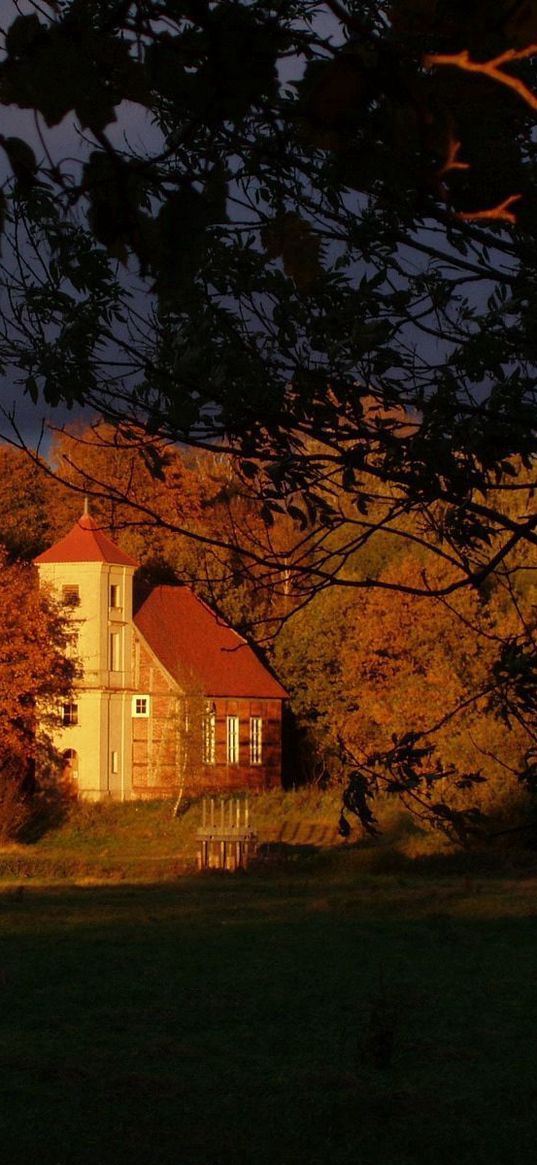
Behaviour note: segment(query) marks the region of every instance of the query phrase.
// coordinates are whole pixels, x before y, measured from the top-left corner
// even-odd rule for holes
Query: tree
[[[0,836],[15,834],[27,817],[39,794],[47,795],[52,775],[61,793],[61,760],[52,744],[52,732],[61,722],[62,703],[70,697],[76,670],[75,660],[69,655],[71,635],[64,616],[52,598],[38,588],[33,568],[19,564],[7,566],[4,554],[0,563],[2,606],[0,642],[0,789]]]
[[[535,218],[531,135],[535,113],[532,7],[506,2],[446,10],[434,0],[399,0],[394,4],[248,4],[240,0],[104,4],[98,0],[61,1],[16,17],[7,31],[0,86],[8,126],[11,107],[35,110],[39,127],[38,154],[25,139],[6,133],[1,143],[12,176],[4,185],[4,279],[8,290],[2,361],[34,399],[88,403],[109,417],[136,419],[160,438],[231,450],[262,501],[267,522],[278,505],[317,530],[318,554],[294,570],[297,591],[344,580],[345,552],[325,558],[326,528],[343,530],[349,545],[372,537],[367,514],[376,489],[383,496],[384,528],[395,529],[403,511],[420,512],[426,531],[438,504],[446,507],[445,538],[455,574],[451,588],[482,577],[493,565],[486,545],[492,529],[502,535],[494,555],[506,556],[514,543],[535,538],[533,511],[515,523],[504,513],[502,485],[513,476],[512,455],[531,458],[534,447]],[[79,162],[57,156],[48,130],[73,116],[83,138]],[[141,148],[130,144],[125,102],[143,112],[145,131]],[[354,520],[340,512],[341,488],[356,506]],[[288,569],[275,554],[270,569]]]
[[[133,433],[157,438],[156,450],[176,442],[233,456],[268,528],[283,511],[296,527],[295,546],[240,541],[241,562],[272,591],[279,577],[288,603],[302,604],[328,586],[450,596],[469,584],[478,587],[501,566],[516,571],[518,547],[536,545],[537,518],[534,504],[536,257],[534,122],[537,99],[535,16],[531,5],[509,1],[455,7],[433,0],[249,3],[244,0],[151,1],[57,0],[15,17],[7,31],[0,81],[7,128],[0,142],[9,168],[2,199],[5,308],[0,354],[3,367],[34,400],[87,404]],[[423,572],[411,580],[357,574],[349,566],[358,549],[410,538],[427,555]],[[79,129],[78,159],[59,153],[50,130],[71,118]],[[31,142],[8,130],[11,107],[35,111],[39,138]],[[226,539],[205,530],[207,543],[218,550]],[[519,491],[523,504],[514,516],[510,498]],[[128,127],[133,107],[140,113],[135,132]]]
[[[486,591],[457,593],[451,600],[421,597],[411,591],[423,568],[422,551],[406,547],[403,557],[389,561],[381,568],[381,581],[409,584],[409,591],[378,588],[349,594],[342,604],[331,590],[316,598],[279,637],[275,649],[278,670],[293,696],[294,707],[319,774],[334,777],[355,794],[347,806],[357,812],[366,828],[375,833],[374,793],[396,794],[415,815],[461,840],[521,821],[529,827],[534,791],[535,711],[515,694],[535,652],[535,621],[532,595],[519,594],[514,600],[505,578],[498,577]],[[512,671],[508,683],[504,652],[507,643]],[[525,695],[530,695],[532,683],[530,675]]]
[[[126,426],[115,426],[101,421],[57,434],[49,456],[55,474],[79,494],[78,502],[68,490],[56,489],[48,515],[58,537],[76,517],[81,494],[91,495],[93,514],[138,562],[147,578],[176,577],[195,586],[197,592],[218,607],[235,625],[250,631],[259,642],[271,638],[274,627],[289,611],[285,572],[277,572],[274,581],[280,581],[279,594],[275,585],[268,585],[265,565],[272,555],[287,561],[291,575],[295,550],[296,536],[293,521],[280,512],[268,528],[252,499],[245,492],[241,478],[229,458],[203,450],[185,451]],[[48,479],[44,467],[37,467],[40,480]],[[249,547],[249,555],[243,554],[243,546]]]
[[[37,465],[23,451],[3,444],[0,448],[0,479],[3,483],[0,495],[0,542],[7,551],[11,559],[30,559],[45,549],[51,538],[50,505],[53,490],[52,483]]]

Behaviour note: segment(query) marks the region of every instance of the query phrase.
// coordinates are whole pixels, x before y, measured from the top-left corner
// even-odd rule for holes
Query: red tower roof
[[[156,656],[181,686],[190,682],[198,683],[205,696],[251,697],[284,699],[288,693],[260,660],[247,642],[186,586],[161,585],[153,589],[134,617],[135,624]]]
[[[104,533],[102,529],[91,515],[84,513],[64,538],[35,558],[35,563],[65,563],[104,562],[116,565],[138,566],[136,561],[113,543]]]

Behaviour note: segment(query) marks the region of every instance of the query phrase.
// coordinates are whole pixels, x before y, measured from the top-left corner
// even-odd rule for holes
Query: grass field
[[[77,885],[12,874],[0,887],[0,1147],[4,1165],[142,1165],[434,1165],[455,1162],[489,1165],[534,1162],[537,1131],[537,878],[532,871],[436,871],[427,864],[386,873],[369,868],[358,851],[348,850],[255,869],[245,875],[170,875],[161,881]],[[79,825],[43,845],[53,863],[71,852],[67,839]],[[111,819],[97,818],[98,851]]]

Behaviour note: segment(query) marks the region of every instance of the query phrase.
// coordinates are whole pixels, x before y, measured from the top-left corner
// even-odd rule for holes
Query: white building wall
[[[78,786],[81,796],[95,800],[107,798],[128,799],[132,796],[132,732],[131,728],[132,666],[132,589],[133,567],[99,562],[76,563],[39,563],[40,584],[50,586],[61,601],[63,588],[77,586],[79,591],[79,605],[71,607],[66,606],[77,632],[73,650],[82,671],[73,699],[78,705],[78,724],[63,727],[56,735],[55,744],[60,751],[75,750],[78,758]],[[119,649],[117,667],[111,665],[111,634],[118,636]]]

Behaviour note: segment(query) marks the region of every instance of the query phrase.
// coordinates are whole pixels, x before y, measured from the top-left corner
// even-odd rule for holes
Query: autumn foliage
[[[0,837],[15,836],[39,800],[47,799],[52,784],[61,786],[61,762],[52,745],[51,732],[60,719],[61,703],[70,695],[76,664],[69,656],[69,634],[61,611],[50,596],[38,589],[34,569],[26,564],[7,564],[4,553],[0,561],[1,597],[0,680]]]
[[[375,536],[342,561],[341,586],[321,587],[311,601],[293,613],[297,595],[287,593],[279,572],[277,587],[259,563],[277,552],[289,561],[289,574],[308,552],[307,518],[276,513],[267,527],[246,483],[219,454],[191,454],[137,440],[135,435],[102,423],[74,434],[60,434],[53,449],[53,464],[68,482],[63,484],[40,470],[25,512],[23,550],[43,537],[43,500],[45,495],[49,542],[62,536],[80,513],[82,493],[90,493],[92,511],[119,544],[136,557],[148,581],[167,577],[190,582],[229,619],[263,644],[291,695],[297,745],[288,762],[288,780],[339,781],[348,803],[371,833],[377,828],[378,795],[396,795],[412,813],[466,842],[485,831],[524,827],[531,820],[536,713],[532,666],[534,654],[533,548],[524,546],[479,587],[448,591],[454,573],[449,561],[449,528],[444,511],[434,514],[434,536],[445,557],[427,551],[414,518],[408,513],[393,536],[380,521]],[[2,688],[10,693],[2,708],[9,765],[43,748],[33,735],[35,699],[43,705],[67,691],[73,666],[65,663],[66,632],[55,606],[30,585],[28,567],[4,566],[5,637],[1,647]],[[16,490],[22,454],[3,449],[4,474]],[[521,519],[528,501],[521,471],[518,488],[511,496],[509,516]],[[15,547],[7,489],[0,533]],[[338,556],[337,531],[324,538],[323,554]],[[16,684],[7,671],[20,661]],[[241,553],[237,544],[251,547],[251,558]]]
[[[352,806],[373,833],[375,829],[375,795],[395,792],[413,813],[465,841],[496,824],[528,821],[533,781],[528,762],[534,744],[535,714],[529,694],[517,699],[515,675],[527,652],[534,653],[530,595],[519,593],[515,600],[499,579],[485,591],[462,591],[448,600],[419,596],[411,590],[425,570],[419,553],[406,552],[380,569],[375,586],[363,588],[346,601],[332,593],[322,595],[284,631],[276,646],[277,665],[294,694],[296,708],[319,772],[336,773],[343,785],[354,778],[357,799]],[[513,673],[508,681],[499,663],[509,644]],[[432,588],[438,580],[432,566],[428,575]],[[390,589],[396,580],[410,590]]]

